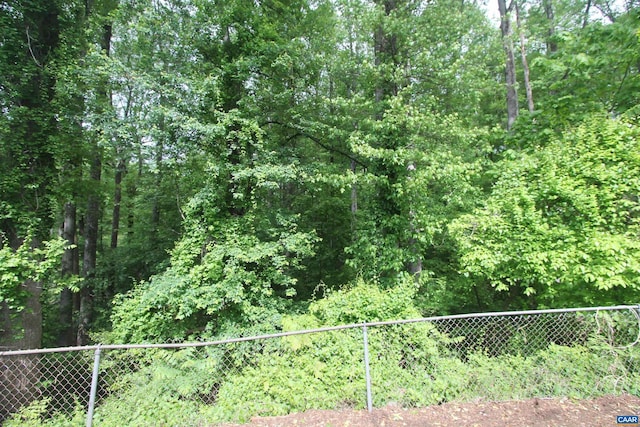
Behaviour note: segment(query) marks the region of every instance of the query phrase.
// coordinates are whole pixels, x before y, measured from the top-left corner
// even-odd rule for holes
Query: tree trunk
[[[591,10],[592,1],[590,0],[588,0],[586,6],[585,11],[583,17],[583,21],[582,26],[583,30],[588,24],[589,22],[590,8]]]
[[[77,345],[88,345],[88,332],[93,316],[93,302],[94,294],[92,280],[95,275],[95,271],[97,264],[97,252],[98,232],[100,213],[100,195],[97,189],[101,181],[102,163],[102,153],[97,148],[91,165],[90,174],[90,178],[94,188],[88,196],[86,213],[85,218],[84,241],[84,249],[82,275],[86,280],[80,294],[80,303],[79,318],[77,336]]]
[[[87,208],[85,218],[83,265],[82,272],[85,282],[80,294],[80,301],[77,337],[77,345],[88,345],[88,333],[93,317],[93,302],[94,296],[93,281],[97,264],[97,250],[99,234],[99,227],[101,196],[100,187],[102,171],[102,163],[103,153],[97,142],[93,141],[93,157],[91,163],[89,176],[91,184],[87,201]],[[98,96],[97,103],[97,111],[102,114],[111,104],[112,100],[107,81],[99,81],[97,89]],[[109,57],[112,35],[112,27],[109,23],[102,26],[101,50]]]
[[[22,285],[23,291],[28,295],[24,308],[18,312],[12,311],[4,301],[0,305],[0,313],[2,317],[0,333],[1,345],[0,350],[31,349],[42,348],[42,308],[40,300],[42,292],[42,283],[28,279]],[[0,360],[0,410],[0,423],[9,414],[15,412],[25,405],[41,397],[39,355],[23,355],[17,357]],[[39,246],[41,242],[35,239],[31,244],[33,248]],[[13,242],[11,246],[16,250],[22,242]]]
[[[353,217],[355,222],[355,216],[358,210],[357,193],[357,186],[355,182],[351,184],[351,212]],[[356,161],[353,159],[351,159],[350,168],[352,173],[355,175],[357,171],[356,166]]]
[[[152,206],[151,219],[153,237],[157,238],[158,236],[160,220],[160,200],[162,192],[163,168],[164,146],[163,136],[157,141],[155,157],[156,175],[155,174],[154,192],[155,192]],[[161,118],[160,127],[161,132],[164,134],[164,118]]]
[[[385,101],[398,95],[400,86],[396,79],[395,71],[406,68],[407,59],[397,33],[389,30],[389,26],[382,21],[374,31],[374,62],[379,71],[379,76],[375,87],[376,119],[381,121],[386,108]],[[383,200],[382,205],[383,216],[389,218],[403,216],[407,219],[405,225],[409,230],[410,234],[414,235],[414,212],[406,212],[393,187],[408,177],[381,161],[379,173],[387,178],[387,183],[378,189],[378,193]],[[403,260],[403,268],[418,278],[422,267],[422,255],[417,240],[413,238],[397,238],[397,247],[405,250],[411,259]],[[404,3],[400,4],[399,0],[381,0],[381,4],[384,8],[384,19],[394,20],[396,12],[401,13]],[[390,135],[385,148],[393,150],[400,148],[396,139],[397,135]],[[383,225],[379,228],[382,233],[406,234],[406,230],[401,231],[394,227],[390,229]],[[414,170],[416,164],[412,163]],[[389,70],[393,70],[390,74]]]
[[[547,40],[546,44],[547,48],[547,52],[549,55],[555,53],[558,47],[554,39],[555,35],[555,20],[552,0],[543,0],[543,5],[548,24],[547,36]],[[589,8],[587,5],[587,12]],[[591,1],[589,0],[589,5]]]
[[[0,192],[3,207],[0,222],[0,234],[13,250],[27,244],[33,249],[39,247],[55,225],[47,213],[48,203],[54,199],[57,148],[53,142],[59,138],[53,102],[56,92],[56,74],[49,66],[51,59],[57,57],[61,31],[60,6],[59,2],[2,2],[2,49],[3,73],[0,94],[3,119],[3,140],[0,144],[0,172],[3,176]],[[0,298],[0,346],[3,350],[40,348],[42,344],[42,283],[27,278],[21,285],[21,295],[24,299],[24,307],[19,311],[11,308],[7,302]],[[39,355],[25,355],[0,361],[0,424],[7,411],[14,411],[40,397],[42,389],[40,382]],[[29,231],[12,221],[24,224],[31,223],[35,225]],[[32,242],[23,242],[29,233],[34,233]]]
[[[42,344],[42,308],[40,300],[42,292],[42,283],[28,279],[23,286],[25,290],[30,296],[27,300],[25,308],[21,311],[20,315],[23,331],[23,335],[19,341],[18,347],[24,349],[32,349],[41,348]]]
[[[137,161],[137,172],[134,178],[129,180],[126,189],[127,196],[126,198],[127,222],[127,237],[130,241],[134,236],[134,228],[136,219],[134,206],[138,190],[138,184],[142,178],[144,166],[144,158],[142,152],[142,147],[138,137],[136,135],[135,142]]]
[[[520,47],[521,59],[523,67],[524,81],[527,101],[528,111],[533,114],[534,108],[534,104],[531,84],[530,81],[530,72],[526,55],[526,45],[524,33],[524,29],[522,27],[520,19],[519,7],[517,2],[518,1],[514,0],[516,15],[516,21],[519,35],[520,43]]]
[[[501,31],[506,58],[505,71],[506,85],[507,117],[507,130],[511,129],[518,115],[518,100],[516,88],[516,79],[515,60],[512,36],[511,23],[509,13],[513,3],[507,10],[506,0],[498,0],[499,11],[501,20]]]
[[[421,275],[423,268],[423,261],[421,255],[417,249],[418,247],[416,239],[412,237],[409,242],[410,253],[413,255],[413,259],[410,260],[407,269],[409,273],[414,279],[417,283]],[[416,233],[415,227],[412,222],[411,227],[411,232]]]
[[[26,295],[24,308],[17,312],[12,311],[3,301],[3,327],[1,344],[11,349],[32,349],[41,348],[42,342],[42,308],[40,300],[42,293],[42,283],[28,279],[21,285],[22,289]],[[29,244],[14,235],[14,238],[10,238],[10,246],[17,251],[20,246]],[[38,248],[42,242],[35,237],[30,244],[31,249]]]
[[[110,247],[113,249],[117,248],[118,244],[119,231],[120,227],[120,211],[122,196],[122,181],[125,170],[125,159],[119,158],[114,177],[114,200],[112,214],[112,219],[111,236]]]
[[[62,237],[71,248],[66,249],[62,257],[62,264],[61,273],[63,277],[77,276],[79,272],[77,243],[76,238],[76,208],[75,204],[71,202],[66,202],[64,208],[64,218],[62,230]],[[69,346],[74,344],[73,307],[73,295],[70,289],[64,288],[61,292],[59,299],[59,315],[60,329],[57,340],[57,346]]]
[[[386,64],[392,64],[397,65],[398,46],[397,37],[394,33],[389,34],[381,23],[376,29],[374,35],[374,59],[376,67],[380,67]],[[392,77],[385,75],[387,71],[383,71],[384,74],[380,77],[375,89],[375,102],[379,103],[390,96],[394,96],[398,94],[398,86]],[[389,17],[397,7],[396,0],[384,0],[385,17]],[[379,120],[383,112],[379,112]]]

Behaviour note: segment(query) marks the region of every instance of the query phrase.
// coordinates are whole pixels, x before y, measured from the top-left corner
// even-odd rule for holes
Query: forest
[[[342,300],[343,319],[375,320],[387,305],[367,314],[365,300],[382,292],[410,300],[416,316],[527,309],[640,303],[640,4],[639,0],[362,0],[2,0],[0,6],[0,349],[85,345],[94,342],[175,342],[278,331],[289,316],[303,314],[330,296],[356,288],[359,301]]]

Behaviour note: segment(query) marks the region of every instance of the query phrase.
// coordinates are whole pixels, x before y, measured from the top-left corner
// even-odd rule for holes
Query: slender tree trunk
[[[88,344],[88,331],[92,321],[93,315],[93,305],[94,293],[92,281],[95,275],[95,271],[97,264],[97,246],[99,234],[98,232],[100,213],[100,196],[99,192],[95,187],[98,187],[101,180],[102,166],[102,153],[98,149],[93,158],[90,170],[90,180],[94,183],[94,188],[91,192],[88,197],[85,219],[84,242],[84,250],[82,275],[85,279],[84,287],[81,289],[80,298],[79,321],[77,336],[77,345],[84,345]]]
[[[83,265],[82,273],[85,282],[80,294],[80,301],[77,340],[78,345],[88,345],[88,333],[93,317],[93,304],[94,296],[93,281],[97,264],[97,250],[99,234],[99,228],[101,197],[100,186],[101,181],[103,152],[95,140],[93,146],[93,157],[91,163],[89,177],[92,184],[87,200],[87,208],[85,218]],[[101,114],[112,105],[111,95],[106,81],[100,81],[98,85],[97,109]],[[101,49],[106,56],[110,55],[112,28],[111,24],[104,24],[102,30]]]
[[[156,237],[159,231],[160,217],[160,199],[162,190],[161,188],[163,177],[163,167],[164,143],[161,137],[157,142],[155,157],[155,164],[156,168],[154,196],[151,215],[152,231],[154,237]],[[161,131],[164,131],[164,118],[162,118],[160,125]]]
[[[416,240],[413,236],[409,242],[410,252],[414,258],[409,261],[408,267],[408,271],[415,281],[418,281],[421,275],[423,268],[423,263],[422,256],[417,249],[418,245]],[[412,219],[411,226],[411,230],[412,234],[416,233],[415,227]],[[411,214],[413,217],[413,212]]]
[[[414,209],[410,206],[409,215],[409,228],[410,234],[409,247],[412,258],[409,262],[408,267],[408,271],[417,283],[419,279],[423,268],[423,262],[422,255],[419,250],[419,246],[416,237],[418,232],[416,225],[416,214]],[[407,166],[408,174],[407,180],[413,180],[412,175],[416,168],[415,162],[412,162]]]
[[[506,54],[505,75],[506,81],[507,121],[507,130],[511,129],[518,115],[518,100],[516,88],[516,79],[515,60],[512,36],[511,23],[509,13],[513,3],[507,10],[506,0],[498,0],[499,11],[501,20],[501,31],[504,49]]]
[[[554,39],[555,35],[555,23],[554,10],[552,0],[543,0],[543,5],[548,25],[546,47],[547,45],[547,53],[552,54],[556,52],[558,47]]]
[[[520,43],[520,47],[521,59],[523,67],[524,81],[527,101],[528,111],[533,114],[534,109],[534,105],[532,89],[530,81],[530,72],[526,55],[526,43],[525,39],[524,30],[521,24],[519,8],[518,4],[516,0],[514,0],[516,15],[516,20]]]
[[[354,218],[358,210],[357,191],[357,186],[354,182],[351,186],[351,212]],[[356,166],[356,161],[352,158],[350,165],[351,172],[355,175],[357,171]]]
[[[64,217],[62,237],[70,247],[77,245],[76,234],[77,234],[76,223],[77,210],[75,204],[72,202],[67,202],[64,206]],[[65,250],[62,260],[62,273],[64,276],[71,275],[79,275],[78,252],[78,247],[72,247]]]
[[[396,34],[388,33],[384,25],[380,24],[376,29],[374,35],[374,59],[376,67],[392,64],[397,66],[398,43]],[[398,94],[399,89],[397,84],[391,76],[386,75],[387,71],[385,70],[379,80],[375,88],[375,102],[379,103],[390,96],[394,96]],[[397,7],[396,0],[383,0],[383,4],[385,11],[385,16],[390,16]],[[380,111],[378,119],[381,119]]]
[[[134,208],[134,203],[137,193],[137,178],[129,180],[126,186],[126,192],[127,196],[125,200],[125,205],[127,213],[127,239],[130,240],[134,237],[135,215]]]
[[[583,29],[588,25],[590,12],[591,7],[592,3],[592,0],[588,0],[586,6],[585,11],[583,16],[583,20],[582,27]],[[547,0],[549,1],[551,0]]]
[[[119,231],[120,227],[120,212],[122,197],[122,181],[125,170],[125,162],[123,158],[119,158],[114,177],[114,200],[112,214],[112,221],[110,247],[113,249],[117,248],[118,244]]]
[[[128,157],[130,154],[130,141],[127,141],[127,144],[118,144],[115,151],[117,162],[114,177],[114,201],[112,213],[112,222],[110,248],[115,249],[118,247],[118,242],[120,234],[121,213],[122,195],[122,181],[124,176],[127,172]],[[126,104],[124,112],[125,121],[130,119],[133,100],[133,88],[129,87]]]
[[[76,246],[76,205],[70,201],[64,204],[64,218],[62,230],[62,237],[71,248],[66,249],[62,257],[62,264],[61,272],[63,277],[78,276],[78,250]],[[61,292],[59,299],[59,314],[60,330],[57,341],[57,346],[69,346],[74,344],[73,305],[73,294],[70,289],[64,288]]]
[[[126,199],[127,219],[127,237],[130,241],[134,235],[134,229],[136,217],[135,216],[134,204],[137,194],[138,183],[140,182],[143,174],[144,160],[142,152],[142,148],[138,137],[136,135],[134,143],[136,147],[137,165],[137,172],[134,178],[130,179],[126,188],[127,195]]]

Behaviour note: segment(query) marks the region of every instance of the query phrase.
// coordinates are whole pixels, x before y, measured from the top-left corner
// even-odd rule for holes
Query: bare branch
[[[32,48],[31,42],[31,38],[29,32],[29,26],[26,26],[26,33],[29,51],[34,61],[38,67],[42,68],[42,64],[40,64],[35,55]]]
[[[339,154],[343,156],[352,161],[352,162],[365,168],[367,167],[367,165],[352,155],[344,151],[334,147],[329,146],[320,140],[320,138],[313,136],[293,125],[282,123],[278,121],[270,121],[266,124],[275,124],[287,128],[291,129],[296,131],[297,133],[291,136],[289,140],[293,139],[299,136],[307,138],[322,148],[330,152]]]

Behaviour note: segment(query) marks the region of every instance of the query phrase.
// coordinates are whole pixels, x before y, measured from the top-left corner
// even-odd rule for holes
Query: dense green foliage
[[[254,415],[278,415],[318,408],[327,409],[350,407],[363,408],[365,404],[365,382],[362,328],[351,329],[177,350],[143,349],[103,351],[102,374],[110,378],[109,396],[97,407],[94,422],[96,426],[203,425],[227,421],[246,421]],[[474,349],[471,342],[477,338],[470,333],[478,319],[459,323],[464,329],[452,329],[449,335],[439,332],[431,322],[368,327],[371,381],[374,405],[379,406],[394,402],[405,407],[416,407],[454,401],[521,399],[535,397],[567,397],[575,399],[622,393],[639,394],[638,347],[618,347],[611,345],[631,342],[638,337],[638,325],[634,318],[599,315],[599,324],[606,333],[596,327],[594,318],[569,314],[563,320],[581,322],[588,332],[583,343],[570,345],[554,344],[550,335],[574,330],[562,330],[559,323],[548,329],[525,328],[502,342],[502,347],[486,345]],[[409,277],[394,288],[386,289],[361,281],[349,288],[331,292],[321,300],[311,304],[307,313],[283,317],[281,324],[283,332],[363,321],[378,321],[416,316],[419,312],[413,301],[417,288]],[[6,425],[68,425],[75,412],[65,418],[62,414],[44,420],[46,400],[24,409]],[[541,335],[536,342],[536,331]],[[631,336],[622,336],[628,330]]]
[[[515,303],[519,306],[560,306],[570,304],[612,304],[634,298],[640,285],[639,278],[640,243],[638,239],[640,204],[635,190],[640,182],[640,140],[637,127],[625,121],[596,116],[589,118],[561,136],[553,135],[534,149],[505,151],[491,193],[482,207],[451,222],[452,234],[458,242],[462,273],[471,279],[468,285],[481,287],[488,286],[506,294],[506,308]],[[488,305],[500,304],[495,301],[482,301]]]
[[[640,297],[638,94],[640,90],[639,12],[635,4],[597,6],[572,0],[519,2],[513,40],[507,40],[481,4],[450,1],[339,1],[96,0],[92,2],[11,0],[1,4],[0,21],[5,31],[0,49],[0,236],[2,313],[18,321],[2,326],[2,344],[10,347],[86,343],[93,336],[117,342],[183,340],[272,331],[281,328],[283,320],[320,306],[325,295],[362,280],[413,299],[417,315],[505,309],[631,303]],[[530,101],[508,131],[505,98],[505,50],[509,44],[520,45],[523,66],[516,64],[516,79],[533,91],[518,90],[519,102]],[[29,343],[12,340],[26,330],[39,331]],[[56,277],[55,257],[61,257],[60,277]],[[408,279],[416,285],[410,293],[404,284]],[[367,317],[364,306],[353,318]]]
[[[24,309],[25,301],[29,296],[27,291],[22,285],[26,280],[45,281],[51,284],[51,293],[58,292],[65,281],[56,274],[60,256],[64,249],[65,242],[59,239],[45,242],[42,247],[32,248],[26,242],[14,251],[8,247],[0,248],[0,297],[11,309]]]
[[[488,6],[476,1],[360,0],[5,0],[0,5],[0,348],[26,348],[108,342],[157,342],[216,339],[349,323],[476,311],[640,303],[640,12],[637,1],[512,0],[497,23]],[[362,404],[361,336],[354,330],[210,349],[140,352],[136,371],[119,377],[95,418],[100,425],[197,424],[203,420],[244,419],[254,414]],[[369,331],[376,399],[418,405],[482,396],[497,399],[534,395],[580,396],[625,391],[638,394],[639,374],[622,361],[638,356],[628,349],[611,349],[598,342],[533,350],[531,342],[506,342],[497,358],[478,351],[473,337],[446,336],[425,323]],[[23,409],[12,422],[36,426],[51,407],[45,399]],[[26,376],[20,384],[2,384],[11,396],[13,387],[40,390],[39,378]],[[127,354],[110,358],[103,369],[128,366]],[[218,404],[206,408],[195,402],[206,394]],[[49,425],[66,425],[68,417],[48,418]],[[451,350],[458,341],[468,346],[466,355]]]

